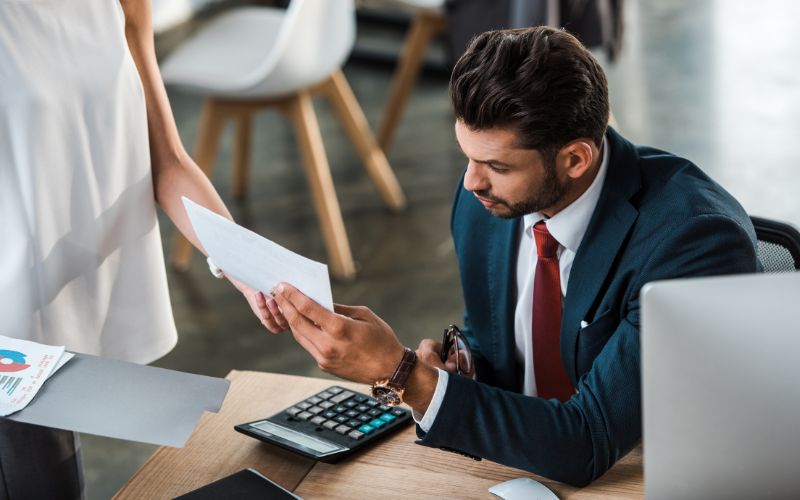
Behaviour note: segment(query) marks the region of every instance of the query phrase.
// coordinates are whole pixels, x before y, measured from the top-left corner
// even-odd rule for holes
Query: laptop
[[[749,275],[654,282],[642,290],[642,371],[645,490],[648,499],[723,499],[800,498],[800,273]]]

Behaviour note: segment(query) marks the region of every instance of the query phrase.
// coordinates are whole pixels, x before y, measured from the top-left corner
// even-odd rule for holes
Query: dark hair
[[[536,27],[485,32],[473,38],[464,54],[455,65],[450,82],[449,90],[456,117],[471,129],[507,128],[516,131],[522,148],[538,150],[551,159],[567,143],[581,137],[592,138],[599,148],[606,130],[609,112],[607,81],[603,71],[595,59],[575,37],[565,31],[548,27]]]

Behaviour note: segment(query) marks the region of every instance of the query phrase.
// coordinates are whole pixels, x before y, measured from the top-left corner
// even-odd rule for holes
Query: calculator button
[[[354,430],[348,434],[348,437],[357,440],[363,437],[364,435],[365,434],[357,430]]]
[[[322,399],[316,396],[312,396],[314,397],[309,398],[306,400],[307,402],[312,404],[315,405],[321,402],[322,400]]]
[[[333,402],[339,404],[350,398],[355,395],[353,394],[355,393],[348,391],[344,391],[329,399]]]
[[[316,396],[324,400],[327,399],[328,399],[334,395],[330,392],[328,391],[324,391],[320,393]]]
[[[368,422],[372,420],[372,417],[363,414],[358,416],[358,419],[363,422]]]
[[[388,423],[390,423],[395,420],[396,420],[397,417],[389,413],[382,414],[380,418]]]
[[[336,432],[344,435],[349,433],[352,429],[352,428],[346,425],[340,425],[334,429]]]
[[[369,410],[369,407],[365,405],[361,404],[363,405],[358,405],[355,409],[360,412],[365,412]]]
[[[356,401],[352,400],[346,402],[344,404],[342,404],[348,408],[352,408],[351,409],[359,405],[358,404]]]
[[[327,411],[321,416],[323,416],[327,419],[331,419],[335,418],[338,414],[336,412],[332,411]]]
[[[358,428],[358,432],[359,431],[365,434],[369,434],[375,430],[375,427],[372,426],[368,424],[365,424]]]
[[[324,428],[331,430],[335,429],[336,427],[340,425],[339,423],[334,420],[328,420],[322,424]]]
[[[355,401],[359,403],[363,403],[367,401],[369,399],[365,396],[360,395],[355,398]]]
[[[358,420],[354,419],[353,420],[349,420],[346,424],[347,425],[354,428],[357,428],[362,425],[362,422]]]
[[[320,416],[316,416],[310,420],[311,423],[315,425],[319,425],[326,421],[326,420],[324,417]]]
[[[312,413],[305,411],[300,413],[296,416],[296,417],[302,420],[306,420],[310,419],[313,415]]]
[[[372,407],[378,406],[379,404],[377,401],[373,400],[369,400],[365,403],[369,406]]]
[[[383,420],[379,419],[375,419],[368,423],[375,428],[379,428],[385,425],[386,425],[387,422]]]
[[[359,414],[360,413],[354,410],[350,410],[343,414],[350,418],[354,418],[358,416]]]
[[[367,414],[374,417],[379,417],[383,412],[380,410],[376,408],[369,411]]]
[[[405,411],[400,409],[395,409],[391,411],[392,414],[398,417],[403,417],[401,416],[405,415]]]
[[[292,416],[295,416],[302,411],[300,408],[294,406],[287,409],[286,412],[287,413]]]
[[[348,421],[349,419],[347,416],[343,415],[339,415],[333,419],[335,420],[335,421],[342,424]]]
[[[342,390],[344,389],[337,387],[332,387],[326,390],[328,392],[334,395],[338,394],[344,391]]]
[[[380,405],[378,408],[384,412],[391,410],[391,407],[390,407],[386,405]]]
[[[346,407],[342,406],[338,406],[332,410],[338,413],[342,413],[348,411],[348,410]]]
[[[328,401],[323,401],[318,404],[318,405],[324,409],[328,409],[335,405],[334,404]]]
[[[315,415],[316,415],[324,411],[323,408],[322,408],[318,406],[313,406],[307,410],[309,412]]]
[[[312,404],[305,402],[301,402],[294,405],[303,410],[305,410],[311,407],[312,405]]]

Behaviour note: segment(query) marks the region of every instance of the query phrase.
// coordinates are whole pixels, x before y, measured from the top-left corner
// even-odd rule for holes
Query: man
[[[279,285],[267,305],[274,314],[268,323],[275,332],[288,325],[296,339],[313,356],[323,370],[351,380],[385,386],[401,359],[413,369],[395,392],[415,410],[422,444],[478,456],[575,485],[586,485],[603,474],[641,440],[640,349],[640,289],[649,281],[682,277],[753,272],[757,270],[754,230],[744,210],[731,196],[688,161],[657,149],[632,145],[607,126],[609,111],[606,79],[599,65],[574,37],[563,31],[543,27],[485,33],[475,38],[454,69],[449,89],[456,116],[456,136],[469,162],[453,208],[451,228],[458,258],[466,310],[464,331],[475,355],[476,379],[447,372],[438,355],[439,344],[429,339],[420,343],[415,364],[386,323],[365,308],[338,306],[334,315],[286,284]]]

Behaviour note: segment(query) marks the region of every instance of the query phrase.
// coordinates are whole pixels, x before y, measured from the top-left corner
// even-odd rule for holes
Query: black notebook
[[[175,500],[216,500],[220,499],[233,500],[295,500],[303,500],[253,469],[245,469],[236,473],[204,486],[198,489],[176,498]]]

